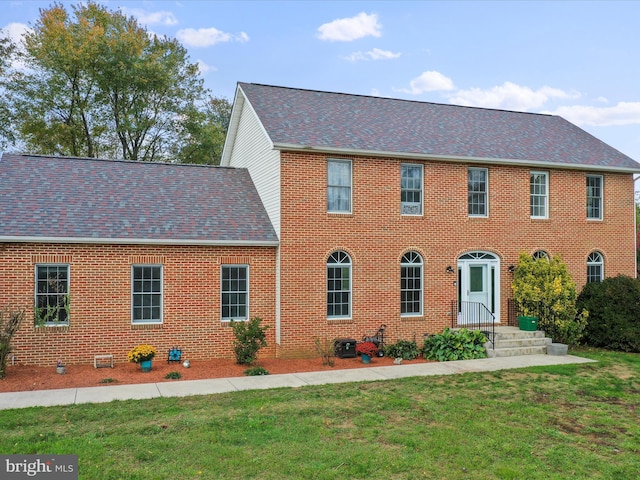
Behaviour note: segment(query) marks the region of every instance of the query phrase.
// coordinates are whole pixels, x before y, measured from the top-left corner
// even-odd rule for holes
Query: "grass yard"
[[[211,396],[116,402],[105,404],[0,411],[0,453],[78,454],[80,479],[148,480],[153,479],[424,479],[640,479],[640,355],[588,350],[573,352],[600,361],[596,364],[528,368],[521,370],[406,379],[392,381],[230,393]]]

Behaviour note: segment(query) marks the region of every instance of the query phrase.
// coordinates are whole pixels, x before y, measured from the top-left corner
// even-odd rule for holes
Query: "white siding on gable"
[[[273,145],[248,101],[244,100],[240,114],[228,166],[234,167],[247,168],[249,172],[277,234],[280,238],[280,152],[273,149]],[[239,91],[237,95],[244,95]],[[227,144],[225,148],[231,147]]]

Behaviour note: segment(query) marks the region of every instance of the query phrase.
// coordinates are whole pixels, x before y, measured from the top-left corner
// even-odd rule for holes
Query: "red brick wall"
[[[586,221],[586,175],[588,171],[540,169],[549,171],[549,220],[531,220],[529,209],[529,167],[489,166],[489,218],[470,218],[467,214],[467,168],[474,164],[405,161],[424,165],[425,188],[424,217],[400,216],[400,163],[399,159],[332,156],[328,158],[351,158],[353,162],[353,214],[326,214],[326,156],[321,154],[282,152],[281,307],[282,339],[279,356],[298,356],[313,351],[314,338],[354,337],[359,340],[365,332],[374,332],[381,323],[387,324],[387,340],[416,339],[420,343],[424,333],[434,333],[451,324],[450,302],[457,297],[456,275],[444,272],[449,265],[456,269],[457,257],[468,251],[479,250],[493,252],[500,258],[502,322],[507,318],[507,299],[511,297],[511,279],[507,266],[517,264],[519,251],[531,253],[539,249],[562,256],[579,288],[586,282],[586,258],[594,249],[603,253],[605,276],[635,275],[633,180],[631,174],[604,173],[604,221]],[[352,320],[331,321],[326,318],[326,259],[337,248],[349,252],[352,260]],[[400,317],[399,265],[402,255],[409,250],[420,251],[424,260],[424,316],[417,318]]]
[[[260,355],[275,356],[275,248],[263,247],[153,246],[48,244],[2,244],[0,248],[0,306],[12,305],[26,309],[26,319],[14,338],[13,348],[17,363],[51,365],[59,358],[66,363],[92,363],[95,354],[113,354],[116,362],[127,362],[127,351],[139,343],[148,343],[157,348],[161,359],[165,359],[167,350],[173,346],[181,346],[185,358],[196,360],[218,358],[233,358],[233,334],[228,322],[221,322],[220,303],[220,264],[235,263],[249,264],[250,280],[250,316],[259,316],[269,328],[267,332],[268,345]],[[68,263],[70,267],[70,327],[34,327],[34,295],[35,267],[36,263]],[[131,325],[131,265],[141,263],[163,264],[164,323],[158,325]]]

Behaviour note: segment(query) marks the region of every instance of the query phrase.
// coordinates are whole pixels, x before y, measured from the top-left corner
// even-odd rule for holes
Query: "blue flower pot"
[[[371,362],[371,358],[370,356],[365,354],[361,354],[362,363],[367,364],[369,364]]]
[[[151,371],[152,367],[152,360],[144,360],[146,361],[141,361],[140,364],[142,371],[143,372],[147,372]]]

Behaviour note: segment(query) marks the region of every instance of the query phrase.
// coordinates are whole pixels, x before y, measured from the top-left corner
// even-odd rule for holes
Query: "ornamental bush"
[[[585,285],[577,300],[577,307],[589,310],[589,321],[584,333],[583,342],[591,346],[626,352],[640,352],[640,279],[636,279],[626,276],[620,275],[616,277],[607,278],[601,282],[595,282]]]
[[[0,311],[0,378],[4,378],[5,374],[7,360],[11,351],[11,340],[18,329],[25,315],[25,310],[16,310],[11,308],[7,308]]]
[[[386,356],[393,358],[401,358],[404,360],[412,360],[419,356],[420,351],[415,341],[399,340],[395,343],[384,347],[384,352]]]
[[[585,309],[578,310],[576,306],[577,293],[575,285],[561,257],[557,255],[550,259],[540,257],[535,260],[528,253],[520,253],[518,266],[515,271],[512,287],[517,311],[522,315],[539,317],[538,328],[545,331],[554,341],[571,345],[576,344],[580,339],[586,325],[589,312]]]
[[[478,330],[471,330],[465,329],[453,330],[446,328],[442,333],[429,336],[425,338],[423,349],[423,354],[426,359],[442,361],[465,360],[482,358],[486,358],[486,350],[484,346],[487,340],[485,334]]]
[[[230,324],[236,339],[234,343],[234,351],[236,358],[236,363],[242,365],[251,365],[256,361],[259,349],[267,345],[266,338],[266,331],[268,327],[263,327],[260,325],[261,321],[260,317],[255,317],[248,321],[231,321]]]

